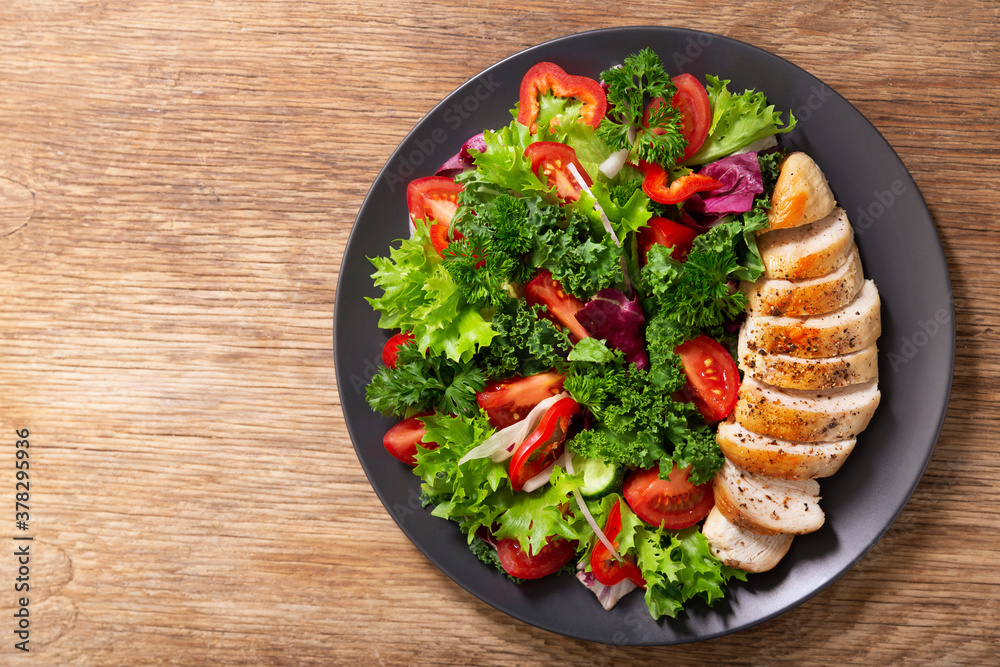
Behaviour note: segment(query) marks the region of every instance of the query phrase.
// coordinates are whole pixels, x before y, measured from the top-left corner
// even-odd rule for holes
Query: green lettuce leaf
[[[546,543],[548,537],[557,535],[569,540],[587,541],[592,532],[586,520],[576,514],[563,512],[568,503],[574,503],[571,493],[583,483],[583,471],[572,476],[557,466],[551,473],[551,483],[530,493],[517,493],[503,514],[497,518],[497,525],[493,535],[498,539],[511,538],[519,540],[522,550],[530,549],[531,553],[537,553]]]
[[[531,162],[524,154],[526,147],[538,139],[523,125],[513,120],[509,125],[494,131],[484,131],[486,149],[483,153],[472,151],[476,170],[469,170],[457,175],[456,180],[465,186],[460,198],[461,203],[474,205],[487,202],[498,194],[517,192],[524,196],[547,196],[550,190],[548,184],[541,181],[531,170]]]
[[[434,505],[432,515],[457,521],[471,543],[479,527],[490,527],[511,503],[513,498],[506,466],[487,458],[473,459],[459,466],[458,462],[469,450],[480,444],[494,432],[485,415],[481,413],[473,418],[438,414],[422,418],[427,431],[423,441],[437,443],[436,449],[418,448],[414,473],[423,480],[422,494],[428,504]]]
[[[618,187],[611,187],[603,181],[597,181],[590,188],[592,195],[586,192],[582,192],[579,200],[570,205],[571,209],[586,216],[591,222],[591,227],[604,233],[604,223],[594,205],[599,206],[607,218],[619,241],[625,240],[627,234],[645,227],[653,216],[648,207],[650,199],[640,188],[633,189],[632,193],[624,203],[620,203],[616,195],[622,190]]]
[[[428,226],[422,221],[417,221],[415,238],[401,240],[399,247],[390,249],[390,257],[369,258],[376,270],[373,277],[375,285],[383,290],[382,297],[365,299],[380,313],[379,327],[413,332],[418,348],[432,355],[443,355],[455,361],[468,361],[481,346],[488,345],[496,333],[477,307],[469,303],[460,291],[429,240]]]
[[[591,337],[579,341],[572,349],[567,357],[569,361],[584,361],[596,363],[605,363],[613,360],[622,353],[609,349],[603,340]]]
[[[620,556],[635,558],[647,585],[644,594],[651,615],[655,620],[665,616],[674,618],[692,598],[700,598],[709,605],[723,597],[728,583],[731,579],[746,580],[746,573],[728,566],[710,552],[708,541],[695,526],[679,531],[654,529],[639,518],[619,494],[611,494],[599,500],[589,502],[588,507],[599,526],[605,525],[607,516],[616,503],[620,503],[622,528],[615,539]],[[588,544],[588,551],[597,540],[595,534]]]
[[[710,163],[734,152],[754,142],[772,135],[789,132],[797,125],[793,114],[789,113],[789,123],[782,127],[781,113],[775,111],[773,105],[768,105],[764,93],[747,90],[739,95],[734,95],[726,88],[730,82],[707,74],[707,90],[713,114],[708,137],[699,150],[684,163],[690,165],[697,165]]]
[[[675,617],[693,597],[699,597],[710,605],[723,596],[727,584],[731,578],[746,581],[746,573],[728,566],[711,554],[708,541],[696,526],[676,532],[644,528],[637,531],[636,542],[637,561],[646,581],[645,600],[654,620],[664,616]]]
[[[558,467],[553,470],[551,483],[530,493],[512,491],[507,470],[508,462],[497,463],[488,458],[473,459],[459,465],[458,461],[472,448],[482,443],[494,431],[483,413],[475,417],[456,417],[438,414],[422,418],[427,431],[423,441],[437,443],[436,449],[418,448],[414,472],[423,480],[422,495],[428,504],[435,505],[431,515],[456,521],[472,545],[479,528],[491,531],[497,539],[509,538],[518,539],[523,549],[530,549],[536,553],[544,546],[548,537],[557,536],[588,543],[591,531],[584,518],[562,511],[572,500],[572,491],[583,483],[583,472],[570,475]]]

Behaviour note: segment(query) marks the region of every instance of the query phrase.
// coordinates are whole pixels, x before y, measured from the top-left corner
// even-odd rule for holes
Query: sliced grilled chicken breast
[[[874,344],[881,332],[880,301],[877,289],[871,280],[866,280],[855,300],[838,310],[818,316],[800,317],[749,315],[739,336],[745,340],[747,349],[752,352],[763,351],[770,354],[785,354],[798,357],[815,358],[841,355],[862,350]]]
[[[853,229],[844,210],[836,207],[828,216],[815,222],[794,228],[780,229],[758,236],[756,241],[765,269],[764,277],[771,279],[800,280],[829,274],[839,268],[849,257],[854,241]]]
[[[828,183],[822,171],[811,157],[801,152],[792,152],[783,160],[772,196],[771,207],[768,213],[769,230],[794,227],[810,223],[826,217],[834,209],[836,202]]]
[[[854,438],[839,441],[807,443],[785,440],[761,435],[748,430],[731,418],[719,424],[717,435],[717,441],[724,456],[738,467],[752,473],[786,479],[811,479],[831,476],[838,470],[853,450],[856,443]]]
[[[776,387],[790,389],[817,389],[841,387],[846,385],[863,383],[878,377],[877,348],[875,344],[858,351],[836,356],[810,359],[781,354],[772,354],[761,350],[751,351],[747,346],[745,336],[740,336],[738,345],[737,362],[743,372],[762,382]]]
[[[743,380],[734,412],[736,421],[750,431],[771,437],[804,442],[838,441],[854,437],[866,428],[881,398],[876,380],[834,389],[810,390],[781,389],[760,383],[748,375]]]
[[[769,316],[808,316],[822,314],[834,311],[853,301],[864,285],[864,275],[857,247],[853,246],[846,261],[841,267],[826,275],[795,281],[762,277],[755,283],[742,282],[741,288],[748,297],[748,313]]]
[[[716,507],[732,523],[749,531],[763,535],[812,533],[822,527],[825,517],[819,505],[819,484],[814,480],[789,480],[753,474],[739,468],[727,460],[714,479],[713,485]]]
[[[714,507],[706,518],[701,531],[709,543],[711,552],[728,566],[750,572],[764,572],[774,568],[788,551],[794,536],[790,534],[760,535],[740,527],[730,522],[718,508]]]

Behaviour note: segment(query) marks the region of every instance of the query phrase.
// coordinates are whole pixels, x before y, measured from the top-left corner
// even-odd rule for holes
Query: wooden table
[[[17,429],[30,441],[30,530],[16,531],[12,515],[1,522],[0,664],[228,664],[620,664],[650,660],[744,664],[993,663],[1000,634],[1000,500],[996,454],[1000,424],[1000,279],[998,275],[1000,16],[995,2],[870,1],[699,3],[487,3],[259,2],[184,0],[5,1],[0,11],[0,479],[13,515]],[[787,614],[740,633],[705,643],[655,649],[612,648],[555,636],[512,619],[473,598],[439,572],[404,537],[376,498],[359,465],[344,426],[334,375],[331,335],[334,293],[345,243],[367,188],[402,137],[438,100],[487,66],[525,47],[563,34],[629,23],[674,25],[734,36],[785,57],[820,77],[871,118],[906,163],[933,212],[952,273],[959,340],[951,404],[933,459],[912,500],[880,545],[836,584]],[[30,654],[16,650],[17,568],[11,537],[30,535]]]

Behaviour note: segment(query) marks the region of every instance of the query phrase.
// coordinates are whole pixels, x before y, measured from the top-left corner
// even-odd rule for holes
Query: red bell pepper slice
[[[668,174],[663,168],[656,164],[644,162],[640,162],[638,167],[645,175],[642,186],[643,192],[653,200],[663,204],[677,204],[683,202],[692,195],[701,192],[709,191],[722,187],[722,183],[714,178],[700,174],[692,173],[676,178],[667,185]]]
[[[598,82],[587,77],[570,75],[557,65],[550,62],[540,62],[529,69],[522,80],[520,88],[520,101],[517,121],[528,127],[531,133],[537,132],[537,121],[540,111],[539,97],[545,93],[564,98],[575,98],[581,102],[580,121],[596,128],[605,114],[607,107],[607,100],[604,90]]]
[[[527,481],[541,473],[561,455],[566,437],[569,419],[580,411],[580,405],[570,397],[566,397],[556,402],[545,412],[536,428],[519,446],[512,456],[509,466],[510,479],[513,490],[521,491]]]
[[[640,587],[645,587],[646,583],[640,569],[633,558],[627,557],[620,560],[616,559],[602,541],[598,541],[593,550],[590,558],[592,573],[597,581],[608,586],[613,586],[628,579]],[[619,545],[615,539],[622,527],[620,500],[613,506],[603,530],[604,534],[617,550]]]

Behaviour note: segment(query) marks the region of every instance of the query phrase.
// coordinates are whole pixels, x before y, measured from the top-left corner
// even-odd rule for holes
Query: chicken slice
[[[760,383],[748,375],[741,383],[738,400],[734,412],[736,421],[750,431],[780,439],[807,442],[837,441],[854,437],[866,428],[881,398],[876,380],[834,389],[810,390],[780,389]]]
[[[724,456],[740,468],[752,473],[786,479],[811,479],[831,476],[838,470],[853,450],[856,443],[855,438],[831,442],[799,442],[764,436],[746,429],[731,418],[719,425],[716,439]]]
[[[755,283],[743,282],[740,289],[748,296],[748,313],[770,316],[807,316],[823,314],[834,311],[853,301],[864,285],[863,269],[856,246],[852,246],[847,261],[831,273],[817,277],[794,281],[762,277]]]
[[[716,475],[713,484],[716,507],[732,523],[751,532],[763,535],[812,533],[822,527],[826,517],[819,505],[819,483],[812,479],[802,480],[790,480],[754,474],[737,467],[728,459]]]
[[[757,534],[731,523],[717,507],[713,508],[703,523],[702,532],[709,543],[711,552],[728,566],[754,573],[764,572],[774,568],[788,551],[794,536],[790,534],[762,535]]]
[[[815,222],[797,227],[777,230],[758,236],[756,241],[765,269],[765,277],[772,279],[799,280],[825,275],[836,270],[849,258],[854,242],[853,229],[843,208],[835,208],[828,216]]]
[[[863,383],[878,377],[877,347],[874,343],[861,350],[841,355],[811,359],[781,354],[768,353],[759,349],[751,352],[744,337],[739,337],[737,362],[743,372],[762,382],[779,388],[796,389],[815,389],[832,388]]]
[[[837,204],[823,172],[811,157],[801,152],[792,152],[782,162],[772,197],[771,207],[768,213],[768,230],[780,229],[799,226],[819,220],[829,215]]]
[[[815,358],[841,355],[861,350],[874,344],[881,332],[880,301],[876,285],[870,280],[866,280],[854,301],[835,311],[823,315],[800,317],[749,315],[739,335],[750,352],[763,351],[770,354],[785,354],[798,357]]]

